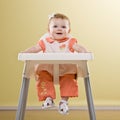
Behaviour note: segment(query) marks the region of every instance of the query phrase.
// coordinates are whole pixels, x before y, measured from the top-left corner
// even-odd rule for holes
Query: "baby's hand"
[[[76,44],[73,45],[73,49],[77,52],[84,53],[88,52],[84,47],[76,43]]]

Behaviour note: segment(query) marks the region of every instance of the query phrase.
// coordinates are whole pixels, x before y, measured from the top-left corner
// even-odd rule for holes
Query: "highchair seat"
[[[37,64],[53,64],[54,66],[54,83],[57,84],[59,83],[59,64],[76,64],[78,73],[78,77],[83,77],[83,78],[88,76],[89,75],[87,67],[87,60],[92,60],[93,58],[93,54],[91,53],[19,53],[18,57],[18,61],[19,60],[25,61],[25,66],[26,68],[24,69],[23,76],[27,78],[30,78],[34,72],[34,68],[36,65]]]

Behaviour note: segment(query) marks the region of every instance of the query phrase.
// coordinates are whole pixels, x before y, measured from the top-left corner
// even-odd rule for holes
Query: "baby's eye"
[[[62,28],[66,28],[66,26],[62,26]]]
[[[55,25],[52,27],[57,28],[57,25]]]

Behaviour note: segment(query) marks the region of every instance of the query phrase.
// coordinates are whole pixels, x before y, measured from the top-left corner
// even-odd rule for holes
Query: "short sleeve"
[[[72,52],[74,52],[73,46],[76,42],[77,44],[77,39],[73,38],[71,38],[69,44],[69,50]]]
[[[43,40],[39,40],[38,43],[41,48],[42,48],[43,52],[45,51],[45,44]]]

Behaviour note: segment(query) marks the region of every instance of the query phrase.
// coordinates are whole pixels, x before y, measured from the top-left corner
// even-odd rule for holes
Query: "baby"
[[[27,53],[37,53],[41,51],[44,53],[55,53],[53,52],[62,53],[66,53],[83,52],[87,52],[87,50],[82,46],[77,43],[77,39],[74,38],[70,36],[70,21],[68,17],[63,14],[57,13],[56,14],[52,14],[49,18],[48,27],[48,35],[39,40],[37,44],[36,45],[29,48],[22,52]],[[61,99],[59,103],[59,107],[58,109],[59,113],[64,114],[68,114],[69,109],[68,106],[68,99],[71,97],[78,97],[78,93],[77,76],[77,66],[74,64],[60,64],[59,67],[59,77],[60,93]],[[35,71],[36,85],[39,101],[44,101],[42,105],[43,110],[44,109],[55,106],[54,105],[54,100],[56,97],[56,96],[53,79],[53,65],[51,64],[40,64],[36,66]]]

